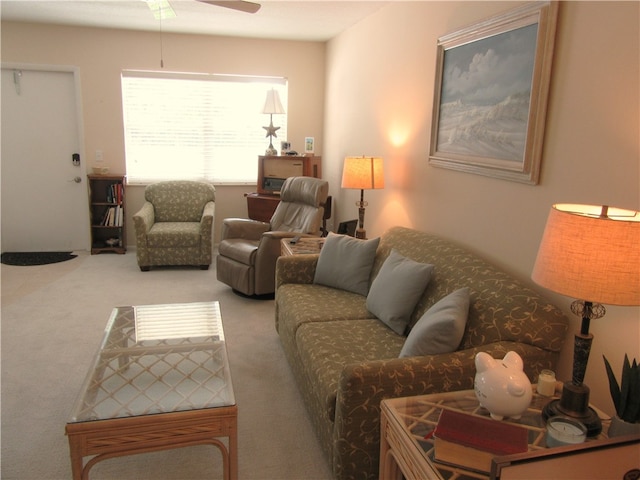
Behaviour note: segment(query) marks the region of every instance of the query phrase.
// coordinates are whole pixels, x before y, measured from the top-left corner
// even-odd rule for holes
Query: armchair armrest
[[[212,234],[212,230],[214,214],[215,210],[215,202],[208,202],[204,207],[202,216],[200,222],[200,234],[204,237],[211,238]]]
[[[265,233],[271,228],[269,223],[247,219],[237,218],[227,218],[223,220],[221,241],[230,238],[242,238],[252,240],[259,240],[264,232]]]
[[[146,235],[151,228],[155,222],[155,213],[153,205],[149,202],[145,202],[137,213],[133,217],[136,235]]]

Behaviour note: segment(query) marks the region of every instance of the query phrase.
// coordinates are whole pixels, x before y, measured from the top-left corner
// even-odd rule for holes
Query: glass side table
[[[480,406],[473,390],[399,398],[386,399],[381,402],[381,442],[379,480],[400,479],[404,476],[408,480],[449,480],[486,479],[490,477],[480,473],[435,462],[433,458],[433,444],[432,433],[438,421],[440,413],[443,409],[450,409],[470,414],[489,417],[489,412]],[[545,437],[546,429],[540,413],[545,405],[555,397],[545,397],[537,394],[533,385],[534,393],[530,406],[519,420],[508,419],[502,420],[523,426],[528,430],[529,451],[546,450]],[[608,418],[600,410],[595,409],[603,421],[603,433],[608,430],[609,423]],[[606,439],[606,434],[602,433],[596,439]]]

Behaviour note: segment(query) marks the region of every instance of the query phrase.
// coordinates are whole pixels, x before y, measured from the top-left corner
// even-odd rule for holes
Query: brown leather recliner
[[[271,294],[275,292],[275,263],[281,251],[280,239],[300,235],[320,236],[325,204],[328,196],[328,182],[310,177],[289,177],[283,184],[279,203],[269,223],[246,219],[228,218],[223,221],[221,239],[216,260],[217,279],[239,292],[248,296]]]

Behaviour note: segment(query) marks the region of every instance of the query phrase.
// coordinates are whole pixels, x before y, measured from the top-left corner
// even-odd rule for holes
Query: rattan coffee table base
[[[71,423],[66,424],[66,433],[69,439],[73,480],[87,480],[91,469],[97,462],[116,457],[207,444],[217,447],[222,454],[225,480],[236,480],[238,472],[237,439],[237,406],[211,408],[95,421]],[[222,437],[228,438],[228,446],[218,439]],[[84,456],[95,456],[85,464]]]

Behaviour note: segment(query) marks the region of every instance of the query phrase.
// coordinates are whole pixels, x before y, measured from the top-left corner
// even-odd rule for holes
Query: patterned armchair
[[[145,188],[145,203],[133,217],[136,236],[136,253],[138,265],[142,271],[147,271],[153,266],[164,266],[177,265],[198,266],[205,271],[212,262],[212,250],[213,236],[212,232],[215,203],[215,188],[212,184],[190,181],[167,181],[150,185]]]
[[[281,251],[280,239],[300,235],[320,235],[328,193],[328,182],[310,177],[291,177],[285,180],[281,190],[280,201],[269,223],[245,219],[231,218],[225,219],[222,228],[221,241],[218,248],[219,254],[216,259],[216,272],[218,280],[230,286],[237,291],[248,296],[272,294],[275,290],[275,265]]]

